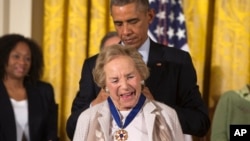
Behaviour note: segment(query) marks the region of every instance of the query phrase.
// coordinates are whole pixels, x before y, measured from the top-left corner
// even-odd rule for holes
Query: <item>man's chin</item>
[[[132,43],[126,43],[128,44],[124,44],[128,47],[139,48],[137,45],[138,44]]]

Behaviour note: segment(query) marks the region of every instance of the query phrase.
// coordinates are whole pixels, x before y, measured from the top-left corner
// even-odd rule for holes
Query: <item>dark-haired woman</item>
[[[43,56],[40,47],[31,39],[18,34],[8,34],[0,37],[0,108],[0,141],[53,141],[57,140],[57,106],[55,102],[53,88],[51,84],[39,80],[42,73],[43,63]]]

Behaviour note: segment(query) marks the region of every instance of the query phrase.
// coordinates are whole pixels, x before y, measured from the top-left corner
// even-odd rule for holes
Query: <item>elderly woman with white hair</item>
[[[149,75],[149,71],[141,56],[135,48],[127,47],[117,44],[102,50],[99,55],[93,73],[95,82],[102,88],[104,89],[109,96],[107,100],[88,109],[82,112],[78,120],[73,140],[76,141],[183,141],[183,133],[175,110],[165,104],[152,100],[146,98],[142,92],[142,89],[144,85],[144,80],[146,80]]]

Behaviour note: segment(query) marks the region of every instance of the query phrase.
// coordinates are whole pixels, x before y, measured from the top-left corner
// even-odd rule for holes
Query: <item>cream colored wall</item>
[[[4,6],[3,5],[3,0],[0,0],[0,35],[2,35],[3,31],[2,22],[3,24],[3,11],[2,13],[3,9]]]
[[[44,12],[43,8],[44,0],[33,0],[32,7],[32,24],[31,22],[32,28],[31,33],[31,37],[36,41],[42,46],[43,44],[42,45],[43,35],[43,10]]]
[[[9,6],[8,5],[9,1],[4,0],[0,0],[0,35],[4,35],[2,34],[6,33],[6,29],[8,28],[8,20],[9,22],[8,18],[9,16],[8,17],[9,13],[8,15],[9,11],[8,13],[9,9],[8,11]]]
[[[32,21],[32,0],[0,0],[0,34],[1,36],[8,33],[17,33],[25,35],[23,36],[31,37],[31,33],[32,25],[31,27]]]

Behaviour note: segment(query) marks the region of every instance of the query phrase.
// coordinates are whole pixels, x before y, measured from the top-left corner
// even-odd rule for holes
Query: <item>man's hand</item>
[[[101,89],[97,97],[91,102],[91,106],[93,106],[100,103],[104,101],[108,98],[109,95],[103,90],[105,89]]]
[[[153,100],[154,100],[154,98],[149,89],[147,88],[149,87],[144,87],[142,91],[142,92],[148,99]]]

